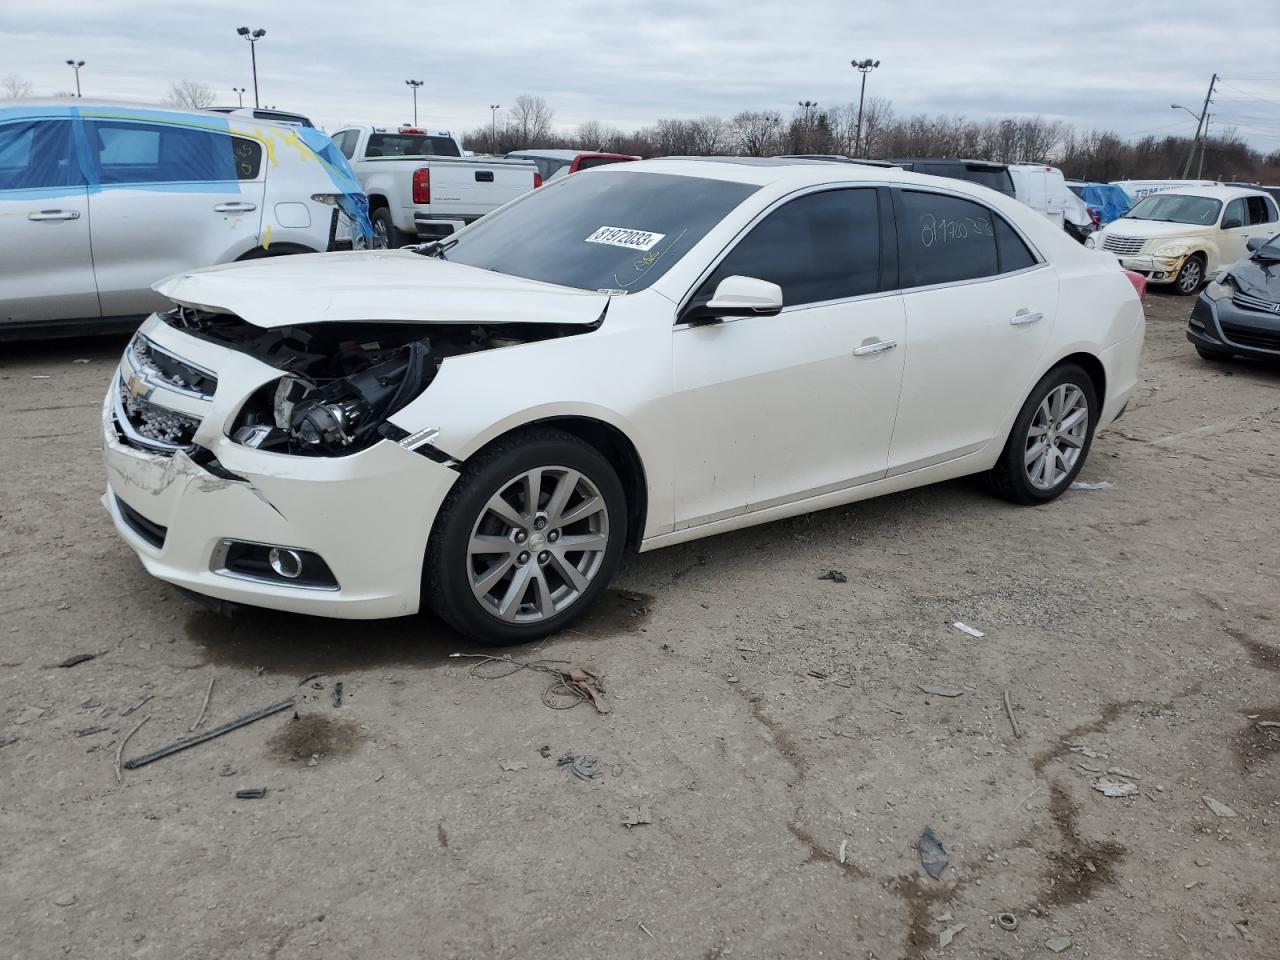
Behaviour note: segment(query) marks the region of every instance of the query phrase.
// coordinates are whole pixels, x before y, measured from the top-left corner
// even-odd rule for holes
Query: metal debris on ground
[[[125,747],[129,741],[150,718],[150,713],[140,720],[120,742],[117,748],[114,765],[115,776],[118,784],[122,782],[122,757]]]
[[[1209,796],[1203,796],[1202,800],[1211,812],[1219,817],[1226,818],[1233,818],[1237,817],[1237,813],[1231,808],[1225,804]]]
[[[934,833],[930,826],[926,826],[923,831],[918,844],[922,864],[927,873],[935,880],[939,879],[948,864],[948,860],[944,846]]]
[[[337,681],[334,685],[332,693],[333,706],[337,708],[341,707],[343,695],[344,685],[342,681]]]
[[[550,758],[551,754],[551,748],[549,744],[541,746],[538,750],[538,753],[544,758]]]
[[[97,658],[97,654],[88,653],[74,655],[67,658],[54,666],[58,668],[69,668]]]
[[[652,939],[655,939],[654,936],[648,929],[643,922],[637,922],[637,927]]]
[[[917,683],[916,685],[924,694],[933,695],[949,698],[954,698],[963,695],[963,691],[954,688],[942,687]]]
[[[1021,738],[1021,733],[1010,702],[1009,694],[1006,689],[1003,693],[1003,699],[1004,707],[1012,728],[1015,738]]]
[[[204,719],[209,703],[215,679],[215,672],[211,668],[208,686],[199,712],[195,720],[188,730],[193,733],[200,726]]]
[[[267,792],[267,788],[263,787],[248,788],[240,789],[235,792],[236,799],[259,799],[264,798]]]
[[[528,768],[527,762],[502,759],[498,761],[501,769],[508,772],[515,772],[522,771]]]
[[[1139,792],[1138,786],[1134,783],[1122,780],[1111,780],[1104,778],[1100,778],[1093,783],[1093,788],[1108,797],[1116,798],[1130,796]]]
[[[1017,916],[1012,913],[1007,912],[997,913],[996,920],[997,924],[1001,929],[1012,932],[1018,928],[1019,922]]]
[[[986,634],[982,631],[965,623],[957,621],[952,624],[954,628],[970,636],[977,638],[984,638]]]
[[[543,691],[541,699],[544,705],[553,709],[570,709],[584,702],[590,703],[600,715],[611,713],[611,706],[604,701],[606,691],[603,679],[604,673],[594,665],[555,660],[520,660],[508,655],[500,656],[454,653],[449,658],[466,658],[479,660],[468,672],[473,677],[486,680],[501,679],[525,670],[545,673],[555,678]],[[499,665],[496,671],[489,666],[494,664]]]
[[[843,572],[836,569],[830,569],[818,576],[817,580],[825,580],[840,584],[848,583],[848,576]]]
[[[120,715],[123,716],[128,716],[145,704],[154,697],[154,694],[149,694],[142,697],[138,702],[122,711]]]
[[[285,700],[273,704],[217,727],[197,736],[181,739],[154,752],[123,762],[124,769],[134,769],[208,741],[294,706],[296,702],[296,697],[290,697]]]
[[[847,851],[848,839],[844,838],[841,842],[838,853],[838,860],[841,865],[845,864]]]
[[[597,757],[586,755],[564,755],[557,760],[557,766],[568,766],[572,774],[579,779],[588,781],[602,777],[605,769]]]
[[[92,726],[85,728],[79,729],[75,731],[75,736],[79,738],[90,736],[99,733],[104,732],[110,729],[108,726],[102,726]]]
[[[651,806],[649,802],[641,802],[638,807],[631,810],[623,821],[624,827],[631,828],[635,826],[652,823],[652,817]]]
[[[1061,953],[1070,947],[1072,942],[1069,937],[1058,937],[1046,941],[1045,946],[1055,953]]]
[[[219,773],[219,775],[223,777],[228,777],[233,775],[236,773],[236,769],[229,764],[225,764]]]
[[[325,676],[325,674],[320,672],[310,674],[299,681],[297,685],[299,688],[319,678]]]
[[[1094,482],[1076,481],[1071,484],[1070,489],[1084,491],[1096,491],[1111,489],[1115,484],[1110,481],[1102,481]]]
[[[1111,775],[1131,780],[1136,780],[1141,779],[1140,775],[1119,767],[1109,767],[1106,772]]]
[[[955,936],[966,928],[966,924],[959,924],[941,931],[939,935],[939,948],[945,948],[951,943]]]

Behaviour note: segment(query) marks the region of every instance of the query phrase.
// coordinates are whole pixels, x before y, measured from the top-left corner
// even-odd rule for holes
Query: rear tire
[[[380,207],[372,212],[371,223],[373,230],[372,245],[373,249],[396,249],[407,244],[410,238],[396,227],[392,220],[389,209],[385,207]]]
[[[1068,489],[1087,459],[1100,411],[1095,385],[1084,369],[1074,363],[1065,363],[1049,371],[1031,391],[1012,428],[1001,456],[987,476],[989,487],[1000,497],[1016,504],[1030,505],[1046,503],[1055,499]]]
[[[626,492],[611,464],[597,449],[564,431],[535,427],[503,438],[467,462],[434,520],[424,560],[423,595],[430,607],[457,631],[483,644],[506,645],[530,642],[563,629],[582,615],[611,579],[620,562],[627,537]]]
[[[1186,259],[1173,284],[1174,291],[1180,295],[1187,296],[1194,295],[1205,281],[1205,259],[1199,254],[1193,254]]]

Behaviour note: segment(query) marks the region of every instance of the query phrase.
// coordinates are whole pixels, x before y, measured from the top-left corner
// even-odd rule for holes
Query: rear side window
[[[456,142],[452,138],[422,134],[374,133],[370,135],[365,153],[366,157],[402,157],[435,156],[457,157],[461,155]]]
[[[261,170],[262,154],[261,144],[253,140],[234,136],[232,140],[237,179],[242,180],[252,180],[257,178]]]
[[[736,246],[699,290],[694,302],[708,302],[719,282],[727,276],[740,275],[777,283],[781,288],[786,307],[846,298],[874,292],[879,289],[880,247],[879,217],[876,190],[867,187],[812,193],[791,201],[769,214]]]
[[[996,238],[999,272],[1007,273],[1033,266],[1038,262],[1024,242],[1013,229],[1003,218],[993,214],[992,217]]]
[[[1000,272],[992,212],[980,205],[954,196],[914,191],[902,191],[901,198],[904,216],[900,231],[904,255],[902,266],[902,287],[917,287],[992,276]]]
[[[81,183],[82,179],[71,148],[71,124],[69,120],[47,120],[33,119],[0,124],[0,190],[34,189],[67,186]]]
[[[245,170],[253,169],[254,177],[260,164],[260,150],[255,154],[253,142],[214,131],[172,125],[110,120],[87,120],[85,126],[90,151],[97,161],[100,181],[105,184],[137,184],[179,182],[216,182],[237,180],[241,157],[236,154],[238,149],[244,153]]]
[[[1275,222],[1277,218],[1271,203],[1263,196],[1249,196],[1246,200],[1248,215],[1247,224],[1252,225]]]

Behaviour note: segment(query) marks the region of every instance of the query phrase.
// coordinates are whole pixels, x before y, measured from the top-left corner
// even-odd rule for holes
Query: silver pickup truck
[[[447,131],[407,127],[352,126],[336,131],[330,136],[351,163],[368,197],[376,244],[396,247],[419,240],[434,240],[448,235],[515,198],[541,185],[539,170],[531,160],[463,157],[459,141]]]

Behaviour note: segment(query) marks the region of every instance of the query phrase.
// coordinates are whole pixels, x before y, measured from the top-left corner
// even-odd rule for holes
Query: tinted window
[[[237,180],[241,157],[236,153],[239,148],[255,177],[261,154],[252,141],[234,138],[219,132],[172,125],[116,121],[89,121],[85,125],[90,150],[97,160],[100,180],[105,184],[125,184],[175,182],[204,182]]]
[[[634,291],[646,288],[666,272],[731,211],[759,188],[754,185],[692,177],[645,173],[604,173],[587,177],[566,177],[549,187],[533,191],[515,203],[480,220],[461,233],[445,254],[449,260],[521,277],[590,290],[611,289]]]
[[[461,155],[456,143],[452,138],[419,134],[401,134],[372,133],[366,148],[366,157],[386,157],[447,156],[456,157]]]
[[[1227,224],[1233,220],[1238,227],[1248,222],[1246,216],[1245,204],[1243,198],[1239,198],[1230,202],[1227,206],[1222,218],[1222,226],[1225,230]]]
[[[923,174],[963,180],[981,185],[1013,197],[1015,193],[1011,176],[1006,168],[979,164],[968,164],[957,161],[930,161],[916,164],[914,170]]]
[[[58,187],[81,183],[82,179],[70,148],[70,122],[65,120],[24,120],[0,125],[0,190]]]
[[[578,171],[589,169],[595,167],[619,162],[623,162],[621,158],[607,157],[586,157],[581,159],[578,165]]]
[[[1027,268],[1036,264],[1036,259],[1023,241],[1013,229],[1003,218],[993,214],[992,218],[995,230],[999,268],[1001,273],[1006,273]]]
[[[237,180],[252,180],[257,178],[261,168],[262,148],[259,142],[245,138],[233,137],[232,141],[236,170]]]
[[[775,283],[781,286],[784,306],[792,306],[845,298],[870,293],[879,289],[880,240],[877,197],[875,189],[847,189],[810,194],[789,202],[768,215],[725,258],[695,296],[695,303],[709,300],[720,280],[738,274]]]
[[[1085,196],[1085,185],[1068,184],[1068,189],[1078,197],[1084,200]]]
[[[904,251],[901,283],[903,287],[922,286],[992,276],[999,272],[996,238],[991,211],[977,203],[946,195],[904,190],[901,195],[904,216],[899,230]]]
[[[1246,197],[1248,217],[1247,223],[1251,225],[1273,222],[1276,220],[1276,215],[1266,197],[1259,196]]]

